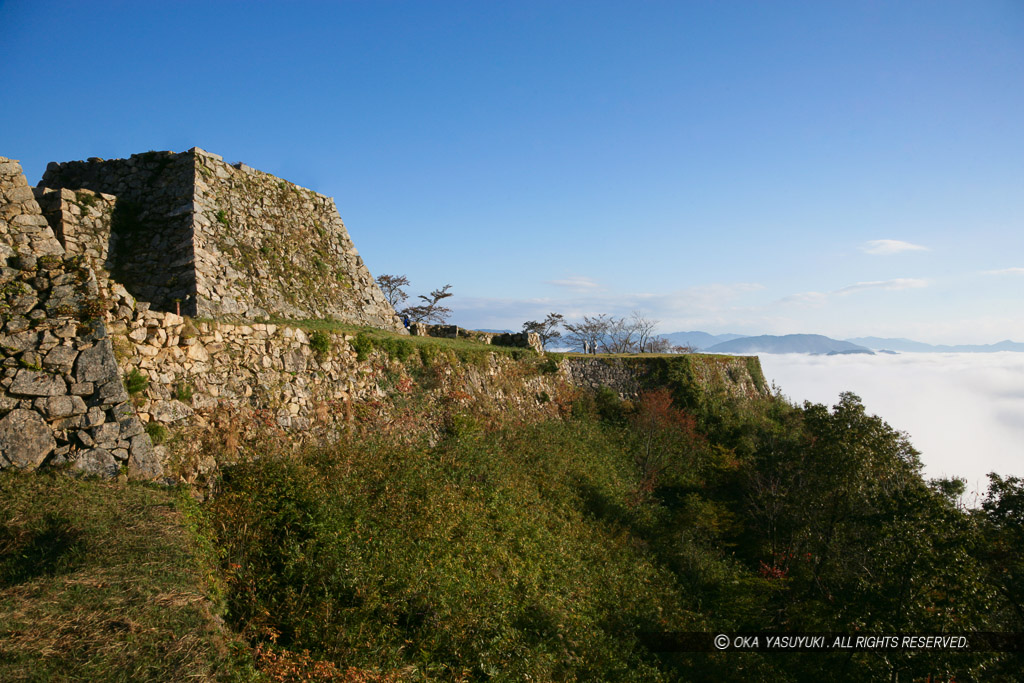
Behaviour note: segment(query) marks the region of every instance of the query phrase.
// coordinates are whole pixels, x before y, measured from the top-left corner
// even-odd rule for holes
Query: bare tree
[[[549,313],[547,317],[542,321],[528,321],[523,324],[523,331],[529,333],[537,333],[540,337],[542,346],[546,346],[548,342],[561,337],[561,333],[556,328],[563,323],[564,315],[556,313]]]
[[[404,275],[398,275],[382,274],[376,278],[376,282],[387,300],[396,311],[398,306],[408,298],[403,288],[409,286],[409,279]]]
[[[567,323],[563,326],[568,331],[567,340],[575,346],[584,349],[600,350],[605,353],[668,352],[671,346],[670,342],[663,338],[654,336],[653,332],[659,321],[646,318],[640,311],[634,311],[629,318],[618,318],[604,314],[593,317],[584,316],[582,323],[572,324]]]
[[[630,353],[635,351],[638,345],[635,338],[636,330],[634,326],[624,318],[619,319],[611,317],[608,322],[606,333],[601,341],[602,349],[608,353]]]
[[[408,316],[410,322],[444,324],[452,313],[451,309],[439,305],[440,301],[453,295],[449,290],[452,286],[448,284],[441,288],[433,291],[428,295],[418,295],[423,302],[419,305],[407,307],[398,313],[403,316]]]
[[[629,325],[632,329],[636,337],[636,344],[640,353],[651,352],[654,350],[649,347],[653,339],[654,328],[658,325],[660,321],[647,318],[639,311],[633,311],[630,318]]]
[[[575,324],[565,323],[564,326],[567,332],[566,339],[575,347],[583,351],[596,350],[599,343],[602,343],[608,332],[610,321],[606,314],[602,314],[592,317],[584,316],[582,322]]]
[[[645,352],[652,353],[668,353],[672,352],[672,345],[670,341],[663,337],[653,337],[648,340],[646,344],[646,348]]]

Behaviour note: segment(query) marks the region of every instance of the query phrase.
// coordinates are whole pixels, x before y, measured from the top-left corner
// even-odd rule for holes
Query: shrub
[[[157,422],[148,422],[145,429],[147,433],[150,437],[154,445],[158,445],[167,439],[167,430],[163,425]]]
[[[365,361],[369,354],[374,348],[374,344],[370,336],[364,333],[359,333],[350,343],[353,350],[356,352],[358,361]]]
[[[130,394],[137,394],[145,390],[148,386],[148,379],[145,375],[141,374],[137,368],[132,368],[132,369],[125,378],[125,387]]]
[[[390,358],[404,362],[414,352],[414,345],[406,339],[388,337],[379,341],[375,345],[379,344],[381,348],[387,352]]]
[[[539,364],[539,369],[542,374],[554,374],[558,372],[558,363],[556,359],[549,355]]]
[[[83,192],[76,192],[76,198],[81,208],[86,209],[90,208],[97,203],[97,199],[95,195]]]
[[[227,215],[225,210],[222,209],[217,211],[216,216],[216,220],[220,223],[225,226],[229,226],[229,221],[228,223]]]
[[[322,331],[315,331],[310,337],[310,346],[318,355],[326,354],[331,348],[331,340],[329,335]]]
[[[179,383],[175,389],[175,399],[184,403],[188,403],[192,400],[194,389],[189,383]]]

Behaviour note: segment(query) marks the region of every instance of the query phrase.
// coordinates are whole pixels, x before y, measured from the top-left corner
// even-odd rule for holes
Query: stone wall
[[[137,300],[150,302],[153,309],[201,317],[249,319],[280,318],[330,318],[355,324],[398,330],[404,329],[355,249],[332,199],[241,164],[228,165],[218,156],[196,148],[183,153],[151,152],[117,160],[93,160],[49,164],[37,192],[57,235],[75,235],[79,243],[67,243],[69,253],[95,252],[102,265]],[[104,214],[90,217],[82,211],[94,208],[92,202],[106,203],[109,196],[117,197]],[[80,190],[101,193],[98,200],[89,200]],[[100,245],[110,243],[105,253]]]
[[[356,251],[332,199],[242,164],[228,165],[218,156],[196,149],[195,212],[199,310],[210,317],[241,315],[248,318],[275,316],[296,319],[334,319],[381,328],[404,329]]]
[[[611,388],[622,398],[635,398],[639,392],[666,384],[666,366],[673,365],[675,372],[670,374],[678,381],[685,381],[701,392],[708,393],[720,390],[731,396],[753,398],[768,395],[768,388],[756,357],[729,356],[700,354],[681,354],[674,356],[567,356],[560,361],[559,369],[572,385],[588,389]]]
[[[34,194],[45,218],[68,255],[82,255],[93,269],[102,287],[107,286],[113,261],[111,257],[111,223],[116,207],[116,196],[83,189],[75,191],[64,189],[34,188]]]
[[[150,152],[132,156],[128,159],[75,161],[49,164],[38,189],[87,190],[117,197],[105,220],[87,221],[71,207],[67,212],[54,210],[55,199],[44,200],[49,218],[69,221],[67,228],[51,222],[57,235],[73,232],[81,238],[78,245],[67,244],[69,253],[76,254],[72,247],[107,243],[108,247],[101,265],[138,300],[148,301],[159,310],[175,310],[180,303],[182,312],[196,316],[196,281],[192,218],[194,187],[194,159],[191,153]],[[61,193],[62,200],[71,196]]]
[[[159,458],[135,413],[124,385],[103,320],[105,307],[100,297],[96,279],[83,256],[67,256],[43,216],[16,161],[0,158],[0,252],[4,263],[0,271],[0,468],[32,469],[66,466],[78,471],[112,478],[124,469],[131,478],[152,479],[162,474]]]
[[[544,350],[538,334],[525,332],[513,333],[496,333],[465,329],[455,325],[435,325],[423,323],[412,323],[409,328],[410,334],[414,336],[424,336],[440,338],[463,339],[479,342],[483,344],[533,349],[539,354],[543,354]]]
[[[223,409],[248,410],[300,439],[336,429],[369,410],[387,425],[389,411],[404,412],[409,432],[438,429],[439,418],[461,406],[474,414],[509,414],[518,419],[556,415],[559,396],[606,385],[628,398],[670,377],[681,378],[701,392],[723,388],[732,395],[761,396],[765,390],[756,359],[710,356],[612,358],[567,356],[555,366],[543,359],[537,335],[499,335],[446,326],[414,325],[414,334],[480,341],[480,349],[417,348],[412,340],[384,344],[368,352],[359,338],[340,332],[308,333],[298,327],[243,320],[245,316],[333,317],[400,330],[401,324],[362,264],[330,199],[196,149],[182,154],[150,153],[112,162],[96,160],[49,166],[44,184],[32,195],[17,163],[0,157],[0,313],[0,468],[65,467],[110,478],[123,471],[133,478],[189,477],[205,467],[168,463],[170,452],[148,436],[203,428]],[[183,309],[239,317],[234,322],[197,320],[165,309],[180,303]],[[488,352],[485,344],[529,347],[538,353]],[[415,385],[426,404],[401,408]]]

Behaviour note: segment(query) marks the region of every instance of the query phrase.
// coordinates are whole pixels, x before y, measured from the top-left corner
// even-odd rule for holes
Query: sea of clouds
[[[967,480],[967,501],[987,490],[987,472],[1024,477],[1024,353],[1003,352],[997,353],[920,353],[819,356],[792,354],[759,354],[766,378],[794,402],[812,401],[832,406],[842,391],[850,391],[860,396],[868,413],[878,415],[896,429],[908,433],[911,443],[920,451],[925,477],[959,477]]]

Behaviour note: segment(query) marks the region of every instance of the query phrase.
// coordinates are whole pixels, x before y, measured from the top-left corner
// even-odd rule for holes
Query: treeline
[[[264,671],[286,680],[326,672],[342,680],[578,680],[628,681],[1015,680],[1022,664],[1016,652],[825,652],[778,654],[681,651],[665,644],[672,634],[755,631],[848,633],[1024,631],[1024,486],[1020,479],[994,477],[979,509],[961,506],[962,481],[923,481],[917,454],[906,437],[866,412],[856,395],[844,394],[835,406],[791,404],[779,397],[753,402],[691,392],[667,375],[664,388],[624,402],[609,390],[556,398],[566,419],[533,425],[484,424],[470,410],[456,410],[440,443],[392,439],[384,422],[362,424],[363,436],[294,457],[273,457],[266,442],[261,459],[231,468],[208,511],[222,549],[231,624],[255,644]]]

